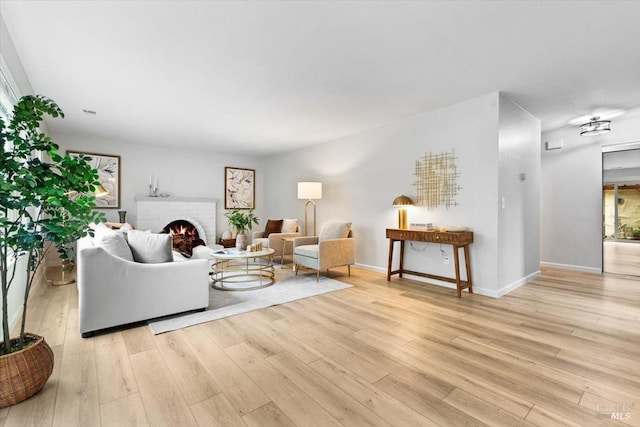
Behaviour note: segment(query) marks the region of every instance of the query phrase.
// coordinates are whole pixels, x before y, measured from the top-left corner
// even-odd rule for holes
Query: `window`
[[[14,82],[9,73],[4,59],[0,56],[0,116],[6,124],[8,121],[14,106],[18,102],[18,97]],[[1,149],[5,152],[11,151],[12,145],[11,147],[8,141]],[[8,215],[9,220],[14,220],[16,216],[15,212],[9,210]],[[3,176],[3,172],[0,170],[0,176]]]
[[[17,93],[15,87],[6,66],[4,60],[0,60],[0,115],[6,122],[10,115],[14,105],[17,103],[18,99]]]

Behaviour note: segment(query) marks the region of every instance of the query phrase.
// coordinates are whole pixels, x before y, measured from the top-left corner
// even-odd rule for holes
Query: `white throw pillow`
[[[318,237],[320,241],[329,239],[333,239],[344,238],[348,237],[351,228],[352,222],[331,222],[323,224],[322,228]]]
[[[103,237],[99,241],[95,238],[96,245],[101,247],[108,253],[117,257],[133,262],[134,260],[132,252],[122,234],[116,233],[112,233],[101,236]]]
[[[128,230],[128,242],[135,261],[142,263],[160,263],[173,261],[172,244],[171,234],[157,234],[134,230]]]
[[[282,230],[281,228],[281,233],[295,233],[297,230],[298,225],[297,224],[297,219],[283,219]]]
[[[99,223],[97,224],[91,224],[90,226],[94,231],[94,240],[98,243],[102,241],[105,236],[116,235],[117,233],[116,231],[107,226],[103,223]]]

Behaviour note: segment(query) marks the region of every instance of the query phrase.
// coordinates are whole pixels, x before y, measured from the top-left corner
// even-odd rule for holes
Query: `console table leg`
[[[404,256],[405,242],[406,241],[402,240],[400,242],[400,250],[399,269],[399,277],[402,278],[403,276],[403,264]]]
[[[393,255],[394,245],[394,241],[393,239],[389,239],[389,253],[387,275],[387,281],[390,281],[391,276],[391,272]]]
[[[471,274],[470,257],[469,245],[465,245],[464,247],[465,265],[466,269],[467,279],[469,286],[468,291],[469,293],[473,293],[472,280]]]
[[[459,247],[454,245],[453,247],[455,270],[456,283],[457,293],[457,297],[461,299],[461,290],[462,292],[461,285],[460,273],[459,260]]]

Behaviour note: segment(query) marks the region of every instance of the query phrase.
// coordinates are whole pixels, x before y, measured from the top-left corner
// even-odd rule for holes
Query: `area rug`
[[[284,271],[276,266],[276,282],[271,286],[256,290],[235,292],[231,291],[221,291],[211,288],[209,292],[210,298],[209,307],[206,311],[191,313],[164,318],[149,322],[149,326],[154,335],[248,312],[286,303],[351,287],[351,285],[329,278],[320,275],[319,284],[316,280],[316,274],[301,274],[296,276],[290,271]]]

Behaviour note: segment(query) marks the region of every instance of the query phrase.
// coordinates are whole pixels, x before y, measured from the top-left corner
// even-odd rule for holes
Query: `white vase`
[[[248,245],[248,239],[247,235],[243,232],[242,233],[238,233],[236,237],[236,249],[241,250],[246,250],[246,249]]]

